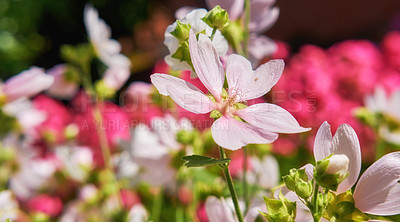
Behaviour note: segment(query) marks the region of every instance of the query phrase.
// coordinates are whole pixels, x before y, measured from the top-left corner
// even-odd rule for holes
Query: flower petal
[[[262,33],[266,31],[272,26],[274,25],[277,20],[279,16],[280,11],[278,7],[269,8],[271,7],[271,3],[270,3],[263,1],[252,1],[251,8],[252,9],[250,21],[249,26],[250,31],[253,32]]]
[[[266,94],[277,82],[281,76],[282,72],[284,68],[284,64],[283,60],[272,60],[262,65],[254,71],[252,69],[251,64],[247,59],[240,55],[232,54],[227,58],[226,72],[229,89],[230,96],[236,96],[236,102],[244,101],[246,100],[258,98]]]
[[[189,111],[197,114],[202,113],[207,113],[214,109],[215,105],[210,99],[197,88],[193,85],[183,80],[173,76],[165,74],[151,74],[151,80],[153,84],[158,90],[162,95],[169,96],[180,106],[185,109]]]
[[[228,115],[221,117],[214,122],[211,128],[212,135],[216,143],[220,146],[227,149],[232,150],[236,150],[241,148],[241,147],[251,143],[254,144],[264,144],[271,143],[277,139],[278,135],[274,133],[266,131],[262,129],[246,123],[239,121]]]
[[[313,151],[316,162],[321,160],[330,155],[331,153],[330,147],[331,147],[332,136],[330,124],[326,121],[324,121],[319,128],[315,137],[314,146]]]
[[[14,101],[17,99],[25,97],[25,98],[29,98],[37,94],[46,89],[50,88],[54,81],[54,77],[50,75],[44,73],[43,69],[35,67],[31,68],[7,80],[4,85],[3,91],[7,96],[7,101],[10,102]]]
[[[304,132],[309,130],[312,128],[304,128],[299,125],[297,121],[289,112],[282,108],[276,105],[267,103],[259,103],[236,111],[237,115],[245,120],[249,123],[253,125],[271,132],[282,133],[295,133]]]
[[[244,0],[206,0],[207,5],[210,10],[214,7],[218,5],[223,9],[227,10],[230,20],[236,20],[242,14],[244,6]]]
[[[356,182],[360,172],[361,168],[361,153],[360,146],[357,135],[353,128],[347,124],[343,124],[339,126],[333,138],[331,143],[328,143],[330,136],[330,127],[328,123],[324,122],[318,131],[315,141],[314,150],[314,154],[316,161],[322,160],[323,159],[331,154],[343,154],[347,156],[350,160],[349,165],[349,174],[342,182],[338,187],[337,192],[340,193],[344,192],[350,189]]]
[[[213,196],[209,196],[206,200],[205,203],[205,207],[207,215],[208,218],[210,222],[218,222],[222,221],[227,222],[233,222],[235,221],[233,217],[232,213],[227,205],[224,200],[220,199],[217,198]]]
[[[194,68],[196,72],[198,77],[207,89],[213,94],[217,101],[221,99],[222,90],[225,76],[223,67],[221,63],[217,52],[210,39],[206,36],[202,34],[199,34],[199,39],[197,42],[195,33],[191,29],[189,40],[189,47],[191,59]]]
[[[400,182],[399,184],[400,176],[400,152],[393,152],[384,156],[371,165],[363,174],[357,184],[354,193],[355,206],[363,212],[378,215],[392,215],[400,213]]]

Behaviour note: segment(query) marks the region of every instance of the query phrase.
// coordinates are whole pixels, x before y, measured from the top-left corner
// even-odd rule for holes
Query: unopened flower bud
[[[188,40],[191,26],[189,25],[191,24],[186,24],[182,23],[178,20],[177,19],[176,24],[177,24],[175,29],[171,32],[170,33],[181,42]]]
[[[306,199],[310,197],[312,195],[313,189],[312,181],[308,182],[297,182],[295,185],[295,189],[294,189],[296,194],[300,197],[304,199]]]
[[[297,183],[306,182],[308,182],[308,178],[306,172],[305,174],[305,169],[299,169],[301,170],[295,169],[294,168],[289,171],[289,175],[287,175],[283,177],[283,181],[285,182],[286,187],[290,190],[295,191],[296,182]]]
[[[279,200],[275,199],[269,199],[271,198],[264,197],[264,202],[266,203],[267,207],[267,213],[260,212],[263,216],[267,218],[269,222],[293,222],[295,221],[296,211],[296,202],[293,202],[284,197],[282,193],[280,191],[279,196]]]
[[[209,25],[209,26],[214,28],[215,27],[218,29],[222,29],[229,25],[229,16],[226,10],[222,9],[219,5],[216,5],[212,10],[208,12],[204,18],[202,18],[203,21]]]
[[[349,160],[347,156],[343,154],[337,155],[332,155],[322,160],[317,162],[317,165],[314,172],[314,177],[318,184],[323,187],[332,190],[336,191],[339,184],[346,178],[348,174],[348,170]]]
[[[177,140],[177,141],[183,144],[191,144],[193,141],[195,137],[195,135],[194,131],[181,130],[176,134]]]
[[[348,171],[349,159],[346,155],[342,154],[338,155],[334,155],[329,159],[329,163],[327,169],[326,168],[326,173],[331,174],[335,174],[339,173],[341,175],[345,175]]]

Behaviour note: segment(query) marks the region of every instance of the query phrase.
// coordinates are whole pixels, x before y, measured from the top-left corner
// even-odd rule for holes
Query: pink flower
[[[42,137],[46,139],[50,139],[50,142],[55,142],[60,143],[65,141],[65,135],[64,130],[71,121],[71,115],[63,104],[49,97],[44,95],[40,95],[33,100],[33,106],[38,110],[44,113],[46,117],[45,121],[36,127],[37,130]]]
[[[383,40],[381,44],[382,45],[382,49],[387,60],[390,66],[394,67],[396,70],[400,72],[400,32],[398,31],[394,31],[387,34],[386,35]]]
[[[130,209],[131,208],[135,205],[140,203],[140,199],[138,195],[130,190],[126,189],[122,189],[121,191],[120,189],[120,193],[123,205],[126,209]]]
[[[297,133],[306,131],[310,129],[301,127],[290,113],[278,106],[272,104],[264,103],[257,104],[241,109],[236,109],[235,104],[248,100],[260,97],[267,93],[279,79],[282,73],[284,65],[283,60],[274,60],[260,66],[257,70],[253,71],[250,62],[243,57],[235,54],[230,55],[227,60],[226,71],[228,85],[227,96],[223,95],[223,86],[225,77],[225,73],[216,50],[207,36],[200,34],[198,42],[193,31],[191,30],[189,40],[189,48],[192,61],[195,70],[200,80],[212,95],[211,99],[195,86],[183,80],[167,74],[153,74],[151,77],[152,82],[162,95],[169,96],[180,106],[189,111],[198,114],[208,113],[215,109],[222,116],[214,122],[211,128],[212,134],[214,139],[217,144],[227,149],[236,150],[249,143],[257,143],[259,144],[270,143],[277,139],[279,133]],[[238,117],[244,119],[246,122],[241,121],[234,119]]]
[[[69,99],[73,97],[78,91],[79,90],[77,82],[71,81],[73,80],[68,80],[65,74],[67,70],[67,68],[65,64],[59,64],[47,71],[48,74],[54,77],[54,82],[47,92],[50,95],[59,98],[65,99]]]
[[[54,80],[52,76],[45,74],[43,69],[35,67],[32,68],[12,77],[5,82],[3,86],[2,91],[7,97],[7,102],[11,102],[16,100],[20,98],[29,98],[39,93],[44,90],[46,90],[53,84]]]
[[[29,211],[33,212],[42,213],[43,213],[51,217],[54,217],[61,213],[63,207],[62,204],[61,200],[57,197],[52,197],[45,194],[43,194],[35,197],[29,200],[27,204]]]

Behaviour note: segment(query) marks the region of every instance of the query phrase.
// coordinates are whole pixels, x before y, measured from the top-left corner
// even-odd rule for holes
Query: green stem
[[[241,210],[240,209],[236,192],[234,188],[231,175],[229,171],[229,164],[225,164],[221,166],[223,170],[226,181],[230,192],[235,209],[236,214],[239,221],[240,222],[244,222],[244,221]],[[221,159],[225,159],[226,157],[226,155],[223,149],[223,148],[220,147],[219,146]]]
[[[242,180],[243,192],[243,199],[245,202],[245,210],[244,212],[246,213],[248,209],[249,205],[248,191],[247,176],[248,163],[247,160],[247,151],[246,147],[243,147],[243,158],[244,156],[243,163],[243,176]]]
[[[248,57],[248,50],[249,32],[249,26],[251,9],[250,0],[245,0],[244,19],[244,27],[243,50],[244,48],[243,53],[246,58]]]
[[[217,27],[214,27],[210,38],[212,42],[213,40],[213,39],[215,35],[217,30],[218,30]]]
[[[161,189],[159,189],[155,195],[154,195],[152,211],[151,216],[152,221],[157,222],[161,221],[160,220],[161,211],[163,203],[163,190]]]
[[[315,214],[317,214],[319,209],[318,208],[317,200],[319,187],[318,183],[315,182],[313,195],[312,198],[312,213],[314,222],[318,222],[319,221],[319,217]]]
[[[385,153],[385,146],[386,148],[384,140],[380,137],[378,137],[377,140],[376,145],[376,149],[375,160],[377,160],[382,157]],[[378,135],[380,134],[375,134]]]

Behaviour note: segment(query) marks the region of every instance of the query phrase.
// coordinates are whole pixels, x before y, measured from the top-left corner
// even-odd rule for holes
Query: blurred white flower
[[[55,153],[61,164],[61,169],[65,171],[69,176],[75,180],[79,181],[83,181],[86,179],[94,165],[93,164],[93,156],[92,152],[89,148],[85,147],[75,146],[61,146],[55,148]]]
[[[77,82],[69,81],[66,79],[66,75],[65,74],[67,70],[67,68],[65,64],[60,64],[55,66],[47,71],[48,74],[54,77],[54,82],[50,88],[47,91],[48,94],[54,97],[62,99],[71,99],[78,92],[79,88],[79,86]]]
[[[121,46],[117,40],[111,39],[111,30],[109,26],[103,21],[105,20],[100,19],[97,11],[91,4],[86,4],[84,11],[84,21],[87,32],[91,43],[97,55],[100,59],[105,64],[109,67],[117,66],[122,67],[130,67],[130,61],[124,54],[120,54]]]
[[[0,221],[5,221],[6,219],[15,220],[17,219],[18,215],[19,207],[18,209],[18,204],[10,190],[5,190],[0,192]]]

